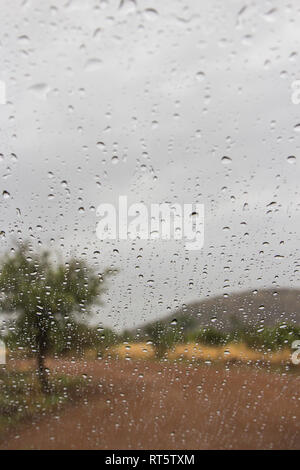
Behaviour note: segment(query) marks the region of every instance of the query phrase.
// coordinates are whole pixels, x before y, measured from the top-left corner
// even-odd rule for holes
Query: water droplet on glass
[[[288,163],[293,164],[296,162],[296,157],[292,155],[290,156],[288,156],[287,159]]]
[[[231,164],[232,161],[230,157],[226,156],[223,156],[221,160],[222,164],[226,165]]]

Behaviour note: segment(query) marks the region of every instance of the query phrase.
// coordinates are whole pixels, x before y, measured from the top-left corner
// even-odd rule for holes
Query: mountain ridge
[[[294,325],[300,325],[300,289],[289,288],[271,289],[260,289],[246,290],[226,295],[219,295],[209,298],[189,303],[183,307],[174,311],[169,315],[158,320],[164,323],[179,321],[182,325],[186,319],[186,329],[193,329],[201,327],[213,327],[220,330],[229,331],[239,327],[248,326],[253,326],[261,323],[262,326],[273,326],[281,322],[285,322]],[[144,329],[147,325],[157,322],[156,321],[148,323],[141,328]]]

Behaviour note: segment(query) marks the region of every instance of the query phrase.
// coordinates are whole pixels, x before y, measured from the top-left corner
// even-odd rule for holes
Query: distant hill
[[[163,322],[171,322],[175,320],[182,324],[186,324],[186,329],[192,329],[200,327],[213,327],[220,330],[228,331],[246,325],[256,325],[262,320],[262,325],[271,326],[284,321],[294,325],[300,325],[300,290],[296,289],[266,289],[258,291],[251,290],[238,293],[228,294],[228,296],[218,296],[188,304],[182,308],[174,312],[169,316],[162,319]]]

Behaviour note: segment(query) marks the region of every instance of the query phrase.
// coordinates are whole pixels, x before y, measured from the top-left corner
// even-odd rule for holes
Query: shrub
[[[189,339],[201,344],[214,345],[222,345],[227,343],[228,339],[228,335],[214,328],[203,328],[189,336]]]
[[[148,337],[151,340],[155,350],[156,357],[160,359],[164,356],[168,349],[180,342],[184,341],[184,336],[182,328],[176,324],[172,322],[170,324],[163,322],[159,321],[147,326],[145,330]]]

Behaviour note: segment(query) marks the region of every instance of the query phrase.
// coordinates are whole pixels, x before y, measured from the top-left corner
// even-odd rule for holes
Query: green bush
[[[184,341],[184,335],[183,330],[181,326],[174,322],[168,323],[158,321],[150,325],[148,325],[145,329],[148,339],[150,339],[155,349],[155,353],[157,358],[162,358],[169,349],[176,344]]]
[[[228,335],[214,328],[203,328],[189,335],[188,338],[189,341],[194,341],[201,344],[214,345],[222,345],[227,343],[228,339]]]
[[[51,346],[49,349],[49,354],[56,355],[64,355],[70,353],[78,355],[83,354],[86,349],[95,349],[101,356],[107,348],[112,345],[117,343],[118,338],[115,332],[108,328],[97,328],[69,321],[69,322],[62,326],[56,328],[55,322],[53,322],[50,334],[51,338]],[[6,344],[10,350],[17,350],[22,348],[24,351],[24,355],[34,355],[34,342],[32,342],[31,337],[16,328],[6,336]]]
[[[291,346],[292,342],[300,339],[300,328],[295,326],[288,325],[284,323],[280,323],[274,327],[268,327],[262,328],[261,326],[252,329],[244,330],[241,335],[241,339],[248,347],[256,349],[262,349],[269,350],[273,351],[286,348]]]
[[[231,342],[244,343],[250,348],[257,349],[261,349],[273,351],[286,348],[290,346],[294,340],[300,340],[300,327],[290,325],[282,323],[272,327],[264,327],[260,326],[252,327],[240,327],[228,333],[223,332],[213,328],[203,328],[187,335],[186,340],[189,342],[196,342],[201,344],[214,345],[223,345]]]

